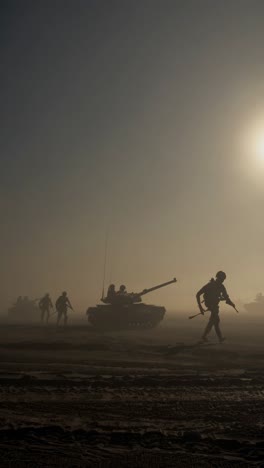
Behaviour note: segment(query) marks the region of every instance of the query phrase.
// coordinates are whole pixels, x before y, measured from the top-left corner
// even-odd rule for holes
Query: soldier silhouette
[[[41,311],[41,321],[43,322],[45,319],[46,316],[46,323],[48,323],[50,316],[50,309],[53,308],[53,305],[48,292],[47,294],[46,292],[45,296],[40,299],[39,303],[39,307]]]
[[[67,292],[65,291],[64,291],[61,296],[57,299],[56,304],[56,309],[58,313],[57,321],[57,325],[59,325],[61,318],[64,317],[64,324],[66,327],[68,318],[67,315],[67,308],[69,308],[73,310],[72,306],[67,296]]]
[[[219,304],[222,299],[229,305],[235,308],[235,304],[231,301],[225,287],[223,283],[226,278],[226,274],[222,271],[218,271],[215,279],[213,278],[204,286],[197,292],[196,297],[199,308],[202,315],[204,315],[205,310],[203,308],[201,302],[201,297],[203,294],[203,301],[208,310],[211,312],[210,318],[202,336],[202,340],[206,342],[207,341],[207,336],[213,327],[214,327],[218,338],[220,343],[226,339],[222,335],[220,328],[219,308]]]
[[[116,296],[115,286],[114,284],[110,284],[110,286],[108,288],[106,299],[110,302],[114,300]]]
[[[126,288],[126,286],[122,284],[117,292],[118,295],[123,295],[123,296],[128,294]]]

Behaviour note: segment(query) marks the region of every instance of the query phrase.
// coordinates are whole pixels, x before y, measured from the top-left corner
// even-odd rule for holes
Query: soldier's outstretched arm
[[[223,288],[222,295],[227,305],[229,305],[233,307],[234,309],[235,307],[235,305],[230,298],[224,285],[223,284]]]

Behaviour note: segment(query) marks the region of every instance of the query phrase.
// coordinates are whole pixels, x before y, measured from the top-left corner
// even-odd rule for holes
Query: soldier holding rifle
[[[224,341],[225,338],[222,335],[219,324],[220,323],[219,314],[219,305],[220,301],[224,300],[227,304],[231,306],[238,312],[234,304],[229,297],[229,296],[223,283],[226,278],[226,274],[222,271],[218,271],[214,280],[214,278],[197,292],[196,297],[198,305],[200,310],[200,314],[204,315],[205,310],[203,309],[201,301],[201,297],[203,294],[203,301],[208,310],[211,312],[210,318],[202,336],[202,340],[206,342],[207,341],[207,336],[213,327],[214,327],[218,338],[220,343]]]
[[[64,326],[66,326],[68,317],[67,316],[67,310],[69,307],[72,311],[73,309],[73,308],[68,297],[67,298],[67,293],[68,292],[64,291],[61,296],[57,299],[56,304],[56,309],[58,314],[57,319],[57,326],[58,326],[63,316],[64,320]]]

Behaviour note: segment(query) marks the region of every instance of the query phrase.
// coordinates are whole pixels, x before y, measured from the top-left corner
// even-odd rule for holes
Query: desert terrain
[[[213,332],[209,344],[201,345],[198,341],[207,318],[199,317],[189,322],[187,313],[169,313],[157,329],[147,330],[97,332],[92,329],[84,318],[70,323],[66,329],[36,324],[15,325],[2,322],[0,328],[0,405],[1,409],[0,446],[1,467],[154,467],[264,467],[264,348],[263,331],[264,317],[252,317],[245,313],[237,314],[230,312],[221,315],[223,332],[228,340],[219,346]]]

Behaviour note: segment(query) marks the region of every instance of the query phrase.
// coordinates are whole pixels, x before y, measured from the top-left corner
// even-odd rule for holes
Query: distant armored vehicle
[[[114,330],[129,329],[146,329],[156,327],[163,319],[166,311],[165,307],[145,304],[140,301],[142,301],[141,296],[145,295],[155,290],[176,282],[176,277],[174,279],[165,283],[146,289],[139,293],[127,293],[123,295],[115,294],[111,295],[111,297],[104,297],[100,300],[105,304],[101,304],[94,307],[89,307],[86,313],[90,324],[97,329],[110,329]]]
[[[40,313],[39,308],[36,303],[37,300],[30,300],[27,296],[23,297],[20,296],[17,300],[15,304],[8,309],[8,314],[9,318],[13,321],[23,323],[29,321],[38,321],[39,319]]]
[[[244,306],[247,312],[249,312],[253,314],[263,314],[264,317],[264,297],[262,293],[258,293],[256,296],[254,301],[250,303],[244,304]]]

